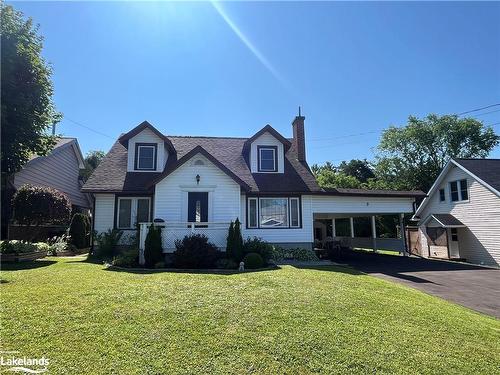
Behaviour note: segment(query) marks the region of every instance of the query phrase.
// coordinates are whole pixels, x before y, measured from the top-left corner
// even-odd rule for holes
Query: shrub
[[[257,237],[247,238],[243,246],[244,252],[245,254],[252,253],[259,253],[266,263],[272,258],[273,252],[273,246],[269,243]]]
[[[98,246],[97,253],[96,255],[103,257],[111,257],[114,253],[116,248],[119,243],[121,238],[123,235],[123,231],[116,229],[110,229],[106,232],[104,232],[95,236]]]
[[[15,240],[7,241],[0,241],[0,253],[5,254],[17,254],[34,252],[43,251],[37,244],[21,241]]]
[[[315,261],[320,259],[316,255],[313,250],[306,249],[302,248],[295,248],[285,249],[279,246],[272,246],[272,254],[271,259],[275,261],[282,261],[286,259],[288,260],[307,261]]]
[[[243,240],[241,232],[241,224],[238,217],[235,222],[231,222],[228,232],[226,251],[227,257],[237,262],[241,261],[244,254],[243,247]]]
[[[88,232],[86,215],[80,213],[76,213],[73,217],[70,225],[69,232],[71,239],[72,244],[78,249],[86,248],[88,244],[87,234]]]
[[[43,242],[40,242],[33,244],[37,247],[38,251],[43,252],[47,254],[49,254],[51,249],[50,245],[47,243]]]
[[[175,241],[176,250],[173,254],[173,265],[177,268],[191,268],[195,269],[204,268],[213,268],[219,256],[219,252],[214,244],[208,242],[208,238],[206,236],[199,234],[191,234],[193,235],[186,236],[181,240]]]
[[[55,189],[46,187],[39,187],[28,185],[23,185],[15,194],[12,200],[13,212],[13,220],[22,225],[30,225],[34,226],[45,225],[66,225],[69,223],[71,211],[71,204],[67,196]]]
[[[157,262],[154,266],[155,269],[159,269],[166,268],[166,263],[164,261],[161,261]]]
[[[48,254],[55,256],[59,253],[63,252],[68,251],[70,250],[70,246],[71,238],[68,234],[64,234],[60,236],[55,236],[50,239],[49,240],[49,249]]]
[[[112,265],[120,267],[133,267],[137,265],[138,263],[138,250],[136,249],[130,249],[123,252],[115,257],[114,258],[112,262]]]
[[[215,267],[219,269],[237,269],[239,265],[238,264],[238,263],[231,259],[225,258],[220,258],[222,259],[218,259],[215,263]]]
[[[148,233],[145,240],[144,254],[146,266],[151,268],[155,266],[155,264],[163,260],[163,254],[161,232],[161,227],[153,225],[150,225]]]
[[[256,253],[247,253],[243,259],[244,264],[246,269],[256,269],[264,267],[264,261],[260,254]]]

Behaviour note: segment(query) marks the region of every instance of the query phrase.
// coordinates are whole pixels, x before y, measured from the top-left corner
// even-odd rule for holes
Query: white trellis
[[[195,223],[185,222],[163,222],[153,224],[161,228],[162,240],[162,247],[165,252],[173,252],[175,249],[175,240],[182,240],[186,235],[195,234],[202,234],[206,236],[208,240],[221,250],[225,250],[228,231],[230,223],[226,222],[199,222]],[[140,249],[144,249],[145,240],[149,227],[154,223],[140,223]]]

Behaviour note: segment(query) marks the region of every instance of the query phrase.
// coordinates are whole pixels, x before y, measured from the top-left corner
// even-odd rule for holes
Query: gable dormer
[[[164,168],[169,156],[174,154],[175,150],[170,140],[149,123],[145,121],[135,128],[120,137],[119,140],[128,150],[127,157],[127,172],[163,172]]]
[[[245,146],[244,150],[248,153],[248,157],[250,168],[252,173],[284,173],[284,164],[285,154],[291,146],[291,142],[285,138],[273,128],[269,125],[267,125],[245,142]]]

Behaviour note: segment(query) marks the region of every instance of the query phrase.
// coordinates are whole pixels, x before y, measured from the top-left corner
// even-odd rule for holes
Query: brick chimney
[[[293,133],[293,140],[292,142],[297,153],[298,160],[302,162],[306,161],[305,143],[305,139],[304,124],[305,117],[301,115],[299,106],[299,115],[295,117],[292,123]]]

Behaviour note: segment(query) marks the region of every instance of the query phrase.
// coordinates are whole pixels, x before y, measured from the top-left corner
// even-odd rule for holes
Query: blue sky
[[[66,117],[58,126],[58,132],[78,138],[83,150],[108,150],[121,132],[126,132],[145,119],[167,134],[180,135],[250,136],[268,123],[286,136],[291,136],[291,122],[300,104],[305,117],[309,164],[330,160],[335,163],[353,158],[373,158],[381,129],[391,125],[403,125],[410,114],[421,116],[431,113],[458,113],[500,102],[500,3],[355,3],[221,3],[218,10],[210,3],[62,2],[11,2],[13,6],[35,20],[45,38],[44,56],[53,65],[56,106]],[[473,113],[500,133],[500,106]],[[498,146],[490,156],[500,158]]]

